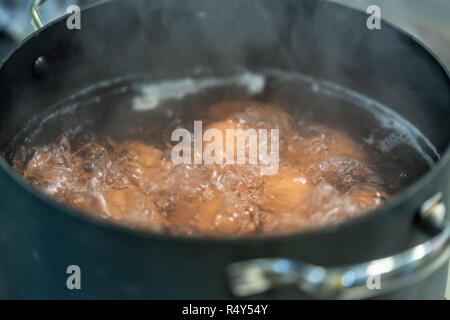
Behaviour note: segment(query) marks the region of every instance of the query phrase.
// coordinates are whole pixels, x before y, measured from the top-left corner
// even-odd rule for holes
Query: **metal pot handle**
[[[450,227],[445,220],[445,205],[441,202],[437,202],[428,209],[434,211],[433,215],[421,214],[427,219],[435,219],[438,214],[440,222],[444,225],[437,234],[429,240],[408,250],[392,256],[368,262],[348,266],[330,267],[323,267],[294,260],[279,258],[263,258],[233,263],[228,266],[226,270],[228,276],[230,288],[233,294],[238,297],[247,297],[265,292],[270,289],[282,286],[295,285],[303,292],[315,298],[328,299],[361,299],[380,294],[378,289],[382,289],[384,293],[407,285],[423,279],[441,266],[448,260],[450,253]]]
[[[36,30],[43,28],[45,24],[44,24],[39,11],[40,7],[48,0],[33,0],[31,5],[30,12],[32,23]]]

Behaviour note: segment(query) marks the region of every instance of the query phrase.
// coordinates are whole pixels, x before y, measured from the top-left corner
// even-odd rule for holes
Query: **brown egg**
[[[221,132],[222,135],[225,139],[226,135],[226,130],[232,129],[231,130],[245,129],[245,126],[233,120],[228,119],[223,121],[215,122],[207,126],[205,131],[209,129],[215,129]]]
[[[214,233],[214,221],[218,211],[222,208],[225,198],[220,192],[214,191],[209,197],[185,198],[176,202],[174,206],[169,213],[169,219],[175,228],[175,232],[186,235],[198,234],[201,235],[210,234]]]
[[[272,126],[277,126],[284,127],[292,125],[292,117],[281,108],[271,103],[263,102],[255,100],[238,100],[236,101],[225,101],[214,104],[208,108],[207,113],[208,118],[212,120],[219,121],[229,119],[236,120],[240,118],[245,121],[245,124],[251,124],[266,123]]]
[[[118,153],[124,153],[129,159],[137,162],[146,167],[157,166],[161,165],[163,153],[161,150],[151,146],[138,141],[130,141],[128,142],[124,142],[118,145],[115,151]]]
[[[374,186],[362,185],[363,186],[358,186],[352,189],[347,192],[347,196],[350,197],[351,201],[355,203],[360,209],[365,210],[369,210],[377,207],[383,204],[388,198],[388,194],[379,188]]]
[[[43,166],[26,170],[24,174],[24,178],[29,182],[37,187],[46,194],[51,195],[57,197],[62,197],[68,190],[71,185],[77,183],[77,179],[70,168],[65,167],[58,165],[51,166],[50,164]]]
[[[306,228],[310,227],[310,225],[307,217],[297,212],[286,212],[282,213],[266,212],[262,212],[260,217],[260,223],[261,231],[265,234],[282,234],[300,231]]]
[[[160,215],[157,208],[153,202],[150,196],[145,195],[136,188],[132,187],[128,187],[123,189],[118,189],[106,188],[102,193],[97,195],[97,199],[103,212],[111,219],[125,223],[133,227],[149,227],[154,230],[157,230],[163,228],[165,222],[163,216]]]
[[[312,186],[307,177],[297,169],[287,166],[281,166],[276,174],[267,177],[266,184],[263,191],[260,203],[260,207],[264,210],[281,213],[282,212],[287,212],[295,209],[309,192]]]
[[[212,198],[204,201],[198,202],[194,207],[197,212],[196,218],[197,222],[197,226],[200,231],[204,233],[213,233],[215,226],[215,222],[217,215],[222,209],[225,202],[225,198],[224,194],[217,192]]]
[[[68,140],[63,138],[59,144],[52,144],[36,150],[30,160],[24,168],[23,177],[30,183],[37,187],[46,194],[58,197],[63,197],[70,189],[73,185],[77,185],[81,179],[80,174],[80,169],[70,156],[70,146]]]
[[[348,136],[335,130],[329,130],[323,129],[324,132],[310,137],[300,137],[298,136],[287,143],[281,152],[283,157],[288,161],[292,161],[301,166],[306,167],[312,163],[325,160],[331,158],[331,157],[344,156],[361,161],[365,161],[368,155],[363,151],[362,146],[358,144]]]
[[[356,208],[351,203],[347,202],[337,189],[330,185],[325,183],[320,183],[312,188],[308,195],[296,210],[297,213],[305,218],[309,227],[313,228],[332,223],[339,222],[346,219],[356,213]]]
[[[295,124],[293,118],[286,112],[282,109],[274,105],[265,103],[257,103],[246,109],[245,112],[233,115],[232,119],[253,128],[275,129],[279,129],[281,133],[280,134],[283,138],[287,138],[288,134],[292,133],[293,128],[294,130]],[[285,137],[281,134],[284,133]]]
[[[84,185],[79,185],[81,186],[74,187],[68,192],[66,194],[62,199],[65,203],[74,208],[78,210],[90,213],[97,216],[103,214],[102,209],[98,202],[98,199],[96,199],[95,194],[89,192]]]
[[[209,197],[205,197],[177,202],[175,209],[170,212],[170,221],[178,227],[176,228],[179,234],[190,235],[194,234],[206,236],[239,236],[251,234],[256,230],[258,223],[258,208],[250,203],[241,203],[230,197],[233,197],[216,190]]]
[[[256,199],[259,195],[264,185],[265,178],[261,175],[260,168],[255,165],[215,165],[207,167],[209,171],[209,181],[220,190],[224,190],[230,193],[237,193],[242,201],[251,201]]]
[[[214,158],[217,150],[218,149],[221,155],[214,161],[216,164],[218,159],[222,159],[222,163],[233,164],[228,160],[232,158],[235,164],[260,164],[259,161],[261,158],[261,148],[266,151],[266,156],[270,157],[272,148],[271,131],[267,130],[266,135],[265,144],[263,146],[258,127],[250,127],[233,120],[225,120],[227,121],[216,122],[207,127],[205,131],[209,129],[215,129],[219,131],[222,137],[222,147],[215,145],[215,137],[209,142],[203,142],[203,160],[205,160],[205,154]],[[229,150],[233,150],[233,158],[230,154],[227,159],[227,153]],[[227,135],[227,130],[235,130],[228,133],[228,138]],[[274,142],[279,144],[279,138]],[[230,148],[229,143],[233,143]]]
[[[234,159],[233,161],[237,162],[238,139],[243,139],[244,144],[246,140],[245,133],[246,128],[237,122],[230,120],[215,122],[210,125],[204,130],[204,134],[210,129],[218,130],[218,132],[222,138],[222,146],[215,144],[215,137],[212,137],[210,142],[203,141],[203,161],[205,161],[205,154],[212,157],[213,162],[216,163],[221,159],[222,163],[227,163],[227,153],[229,150],[233,152],[234,157],[229,156],[229,159]],[[229,136],[234,140],[230,140],[233,145],[231,147],[227,145],[227,130],[232,130],[235,132],[229,132]],[[245,144],[241,146],[245,149]],[[215,155],[217,151],[219,155]],[[236,137],[233,135],[236,134]]]
[[[129,179],[132,184],[141,188],[146,193],[159,179],[164,179],[164,176],[172,165],[170,159],[168,160],[164,159],[164,151],[137,141],[133,141],[120,144],[115,151],[118,156],[117,162],[121,172],[123,174]]]
[[[250,202],[240,201],[237,199],[233,199],[232,195],[227,194],[225,197],[225,202],[223,206],[217,214],[214,220],[214,228],[216,232],[216,235],[225,236],[240,236],[253,234],[259,226],[259,216],[260,212],[258,207]]]
[[[307,174],[311,176],[314,184],[321,181],[325,181],[330,184],[341,192],[345,192],[352,187],[359,184],[379,182],[379,179],[375,173],[362,162],[353,158],[346,156],[337,156],[328,158],[323,161],[314,163],[309,166],[305,172]]]

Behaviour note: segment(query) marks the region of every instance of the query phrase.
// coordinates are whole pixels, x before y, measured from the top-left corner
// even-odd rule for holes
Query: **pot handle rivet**
[[[39,56],[35,61],[33,65],[33,74],[37,77],[41,77],[47,72],[48,68],[48,63],[46,58],[42,56]]]
[[[442,192],[439,192],[423,203],[420,214],[420,222],[424,227],[433,229],[439,231],[445,226],[446,222],[446,206],[442,200]]]
[[[440,202],[433,204],[427,212],[426,214],[432,222],[436,227],[440,227],[444,224],[446,215],[446,207],[444,203],[443,202]]]

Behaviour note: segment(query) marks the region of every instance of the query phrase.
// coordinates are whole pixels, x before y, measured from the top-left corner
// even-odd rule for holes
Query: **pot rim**
[[[377,217],[389,214],[395,214],[393,209],[417,193],[431,183],[450,161],[450,139],[440,158],[434,166],[413,183],[394,195],[383,205],[373,210],[368,211],[361,215],[335,225],[278,235],[234,237],[201,237],[197,236],[189,237],[176,236],[152,231],[134,229],[99,218],[79,210],[70,207],[53,199],[25,181],[22,176],[11,167],[4,156],[0,154],[0,170],[4,170],[12,180],[26,191],[50,207],[61,213],[108,230],[143,239],[200,244],[234,245],[251,244],[261,244],[269,242],[275,242],[298,241],[313,237],[318,237],[355,227]],[[400,27],[382,18],[383,25],[394,30],[400,35],[408,38],[420,47],[439,65],[446,76],[450,87],[450,72],[436,54],[421,41]],[[67,16],[65,15],[47,24],[41,29],[34,32],[17,45],[9,55],[0,62],[0,70],[30,39],[37,37],[43,32],[64,20]],[[358,14],[364,14],[363,11],[337,3],[333,3],[321,0],[322,3],[341,8],[338,10],[348,10]],[[83,12],[99,6],[114,4],[115,1],[103,2],[87,7]]]

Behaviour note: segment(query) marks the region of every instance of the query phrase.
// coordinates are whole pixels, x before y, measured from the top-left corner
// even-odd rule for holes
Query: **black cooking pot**
[[[450,178],[450,84],[447,72],[432,53],[410,36],[383,22],[379,31],[366,28],[366,14],[323,1],[290,0],[268,1],[166,1],[127,0],[109,2],[84,10],[81,15],[81,30],[68,30],[65,17],[34,33],[16,49],[0,68],[0,146],[3,153],[0,164],[0,298],[227,298],[252,296],[260,298],[364,298],[372,296],[386,298],[443,298],[446,284],[449,234],[445,210],[449,206]],[[435,146],[441,157],[437,164],[417,181],[372,213],[345,223],[316,231],[261,239],[187,239],[128,230],[90,217],[59,204],[28,185],[9,165],[18,144],[28,142],[20,134],[33,118],[67,103],[73,94],[96,83],[130,74],[149,74],[159,79],[189,76],[197,65],[216,74],[232,74],[239,70],[275,69],[304,74],[345,87],[370,97],[388,106],[416,126]],[[69,290],[66,284],[68,266],[77,265],[81,270],[81,290]],[[70,120],[53,127],[43,136],[51,142],[67,126],[71,125]],[[106,113],[91,110],[84,115],[107,117]],[[81,120],[75,113],[68,118],[76,122]]]

